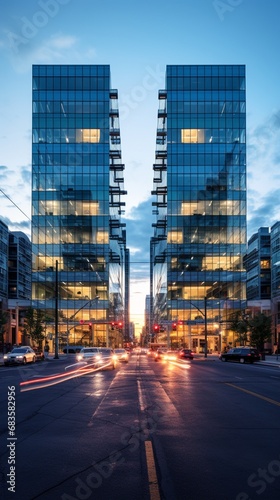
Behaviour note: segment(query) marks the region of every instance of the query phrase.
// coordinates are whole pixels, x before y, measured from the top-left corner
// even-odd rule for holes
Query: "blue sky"
[[[149,293],[148,278],[149,238],[152,234],[151,198],[157,117],[157,99],[158,89],[164,88],[164,72],[167,64],[245,64],[247,69],[247,96],[248,238],[261,226],[270,226],[280,218],[279,204],[280,200],[280,95],[279,32],[280,2],[272,0],[175,0],[168,2],[153,0],[136,3],[127,0],[96,2],[92,0],[30,0],[26,2],[11,0],[1,4],[0,38],[0,187],[29,218],[31,205],[31,64],[111,64],[112,88],[118,88],[123,159],[125,164],[126,214],[128,245],[131,249],[132,273],[132,313],[136,321],[142,322],[145,295]],[[0,193],[0,216],[8,225],[10,230],[21,230],[30,235],[29,219]]]

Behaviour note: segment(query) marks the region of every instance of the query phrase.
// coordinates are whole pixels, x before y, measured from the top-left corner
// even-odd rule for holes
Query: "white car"
[[[36,354],[33,349],[29,346],[21,346],[15,348],[10,352],[4,355],[4,365],[7,366],[11,364],[25,364],[29,362],[35,363],[36,359]]]
[[[100,359],[100,349],[97,347],[85,347],[80,350],[76,357],[77,361],[92,361]]]
[[[129,359],[129,353],[123,348],[115,348],[114,352],[117,360],[120,362],[125,362],[127,363]]]

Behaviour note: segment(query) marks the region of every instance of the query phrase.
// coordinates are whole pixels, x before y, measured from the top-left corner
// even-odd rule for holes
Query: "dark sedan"
[[[245,347],[237,347],[231,349],[227,352],[222,353],[220,356],[220,360],[224,362],[229,361],[237,362],[242,363],[252,363],[256,361],[260,361],[260,355],[256,349],[255,348]]]
[[[192,349],[181,349],[178,353],[178,355],[177,355],[179,359],[188,359],[193,360],[193,354],[191,350]]]

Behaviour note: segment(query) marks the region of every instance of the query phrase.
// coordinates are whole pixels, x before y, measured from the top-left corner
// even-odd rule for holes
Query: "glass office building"
[[[171,65],[166,68],[166,89],[159,91],[159,101],[156,157],[154,167],[153,212],[155,216],[154,233],[151,243],[152,265],[151,269],[152,307],[154,329],[162,332],[173,346],[184,345],[199,351],[204,350],[207,342],[209,349],[218,350],[224,345],[234,343],[234,338],[228,327],[228,319],[236,312],[246,308],[246,279],[242,256],[246,253],[246,122],[245,65]]]
[[[32,240],[33,250],[32,301],[33,307],[43,309],[45,317],[45,333],[52,340],[58,323],[59,344],[66,345],[68,336],[69,344],[115,345],[120,343],[122,332],[111,331],[110,324],[114,321],[124,321],[126,234],[121,218],[123,211],[124,179],[122,174],[124,169],[121,158],[118,101],[118,91],[110,88],[110,67],[106,65],[34,65],[33,70],[33,127],[32,172]]]

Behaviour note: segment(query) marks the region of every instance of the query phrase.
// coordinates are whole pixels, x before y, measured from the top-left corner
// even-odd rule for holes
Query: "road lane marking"
[[[242,388],[230,383],[227,383],[225,384],[229,386],[235,388],[248,394],[259,398],[270,403],[275,405],[280,406],[280,402],[274,400],[267,397],[261,395],[252,391],[250,391],[244,388]]]
[[[144,411],[147,406],[146,400],[143,392],[142,389],[140,380],[137,380],[138,394],[138,396],[140,408],[141,411]]]
[[[149,484],[150,500],[160,500],[160,495],[157,475],[152,444],[152,442],[148,440],[149,441],[145,441],[145,445],[146,459],[148,475]]]

